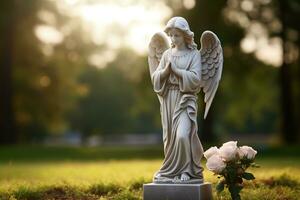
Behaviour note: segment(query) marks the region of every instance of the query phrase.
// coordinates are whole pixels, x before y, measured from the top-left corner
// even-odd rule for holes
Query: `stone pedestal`
[[[143,187],[143,200],[212,200],[212,188],[211,183],[206,182],[208,183],[196,184],[158,184],[154,183],[144,184]]]

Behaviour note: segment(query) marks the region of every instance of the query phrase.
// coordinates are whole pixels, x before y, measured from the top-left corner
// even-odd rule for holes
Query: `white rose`
[[[236,143],[227,144],[225,143],[227,145],[222,145],[224,146],[220,147],[219,152],[220,156],[226,161],[229,162],[227,161],[231,161],[235,159],[236,159],[238,151],[238,146],[237,148]]]
[[[230,141],[225,143],[221,146],[230,146],[237,147],[237,141]]]
[[[254,159],[256,154],[257,154],[257,150],[256,152],[252,147],[246,146],[241,146],[243,147],[239,147],[238,152],[239,158],[241,159],[245,157],[250,160],[253,160]]]
[[[215,154],[217,155],[214,155],[208,158],[206,165],[207,168],[211,171],[218,174],[219,173],[220,173],[225,169],[226,165],[226,164],[222,159],[220,156],[221,155]]]
[[[214,155],[219,153],[219,149],[215,146],[214,147],[210,147],[209,149],[204,152],[204,157],[207,159]]]

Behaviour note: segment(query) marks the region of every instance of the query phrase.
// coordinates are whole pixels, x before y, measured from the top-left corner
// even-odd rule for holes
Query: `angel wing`
[[[201,48],[200,51],[202,67],[201,80],[201,86],[205,94],[204,99],[205,104],[206,104],[205,108],[204,119],[205,119],[207,115],[214,97],[217,90],[222,73],[223,63],[223,53],[220,41],[217,36],[217,35],[210,31],[203,32],[200,40],[201,44]]]
[[[158,66],[162,56],[163,52],[169,48],[169,42],[165,34],[161,32],[157,32],[159,33],[155,33],[152,37],[148,47],[149,52],[148,59],[149,68],[150,76],[152,77],[153,72],[155,71]]]

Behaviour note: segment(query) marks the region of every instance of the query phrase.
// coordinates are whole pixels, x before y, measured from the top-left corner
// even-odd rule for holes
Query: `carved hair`
[[[197,49],[197,45],[194,41],[194,33],[190,30],[188,22],[182,17],[174,17],[170,19],[167,24],[164,31],[165,32],[169,35],[169,33],[172,28],[175,28],[179,30],[183,33],[186,44],[189,49]],[[173,48],[174,46],[174,44],[170,44],[172,45]]]

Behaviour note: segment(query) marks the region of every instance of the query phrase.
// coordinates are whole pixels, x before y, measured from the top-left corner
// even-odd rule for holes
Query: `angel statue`
[[[156,33],[152,38],[149,45],[149,52],[148,59],[150,75],[154,90],[158,97],[160,104],[160,108],[163,132],[164,156],[164,160],[162,165],[158,172],[156,172],[153,178],[153,183],[203,183],[203,169],[200,164],[203,153],[203,148],[197,134],[197,94],[202,88],[205,94],[204,100],[205,104],[204,120],[206,117],[216,92],[221,77],[223,64],[223,56],[221,44],[217,36],[212,31],[204,31],[201,37],[201,48],[198,52],[197,45],[194,41],[194,33],[190,30],[188,22],[183,17],[173,17],[168,22],[164,30],[171,40],[171,45],[169,45],[168,38],[162,33]]]

